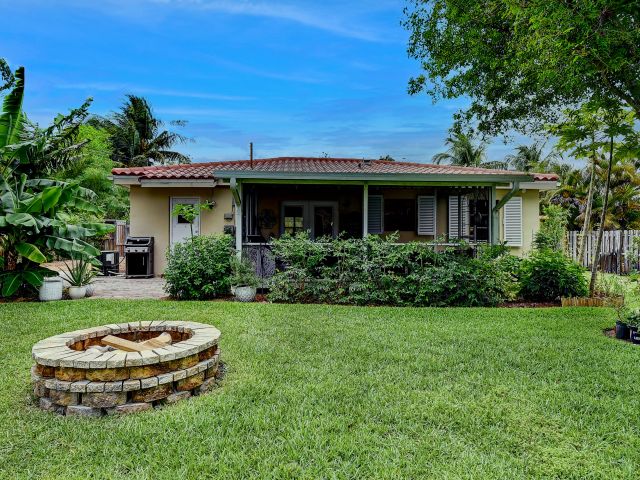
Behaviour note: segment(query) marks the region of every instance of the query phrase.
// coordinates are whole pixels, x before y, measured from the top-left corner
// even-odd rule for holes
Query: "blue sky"
[[[166,121],[180,119],[189,121],[187,127],[177,130],[195,140],[179,148],[197,161],[247,158],[249,141],[254,141],[256,157],[283,156],[321,156],[377,157],[387,155],[416,162],[430,161],[432,155],[442,150],[453,113],[467,103],[462,99],[435,104],[425,95],[410,97],[406,92],[407,80],[420,71],[416,62],[406,57],[407,32],[401,27],[404,1],[314,1],[116,0],[0,1],[3,20],[0,53],[14,67],[25,65],[27,72],[26,111],[37,122],[48,122],[55,114],[80,104],[88,96],[94,97],[93,113],[105,114],[118,108],[126,92],[144,96],[150,101],[157,116]],[[489,148],[490,158],[501,158],[513,148],[497,139]]]

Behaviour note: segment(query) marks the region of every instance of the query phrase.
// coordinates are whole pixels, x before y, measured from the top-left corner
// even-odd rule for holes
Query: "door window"
[[[284,231],[289,234],[293,235],[304,230],[304,205],[288,205],[283,208],[284,212],[283,219],[284,227]]]

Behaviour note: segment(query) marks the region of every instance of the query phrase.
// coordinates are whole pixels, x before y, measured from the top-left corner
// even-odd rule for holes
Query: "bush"
[[[565,250],[565,239],[568,221],[568,211],[562,207],[557,205],[550,205],[544,208],[543,212],[546,217],[539,230],[535,235],[533,243],[536,248],[543,249]]]
[[[179,299],[207,299],[229,293],[230,289],[231,259],[233,253],[233,238],[228,235],[213,235],[209,236],[196,236],[182,243],[177,243],[167,251],[167,266],[164,273],[166,284],[165,289],[170,296]]]
[[[554,301],[562,297],[579,297],[588,295],[587,281],[582,267],[566,256],[560,251],[548,249],[533,250],[530,256],[521,262],[519,274],[520,292],[523,298],[536,301]]]
[[[453,305],[471,306],[494,305],[510,298],[515,290],[513,276],[505,267],[505,255],[501,254],[479,258],[471,258],[463,252],[452,249],[442,252],[435,252],[433,245],[421,242],[397,244],[397,237],[391,236],[384,239],[377,236],[369,236],[363,239],[327,239],[312,242],[305,233],[293,237],[286,235],[273,242],[274,255],[283,263],[285,268],[271,277],[269,299],[273,301],[307,303],[313,302],[339,304],[372,305],[446,306]]]

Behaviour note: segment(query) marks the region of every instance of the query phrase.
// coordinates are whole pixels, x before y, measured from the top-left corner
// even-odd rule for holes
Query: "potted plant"
[[[91,262],[83,256],[80,256],[69,264],[65,260],[66,271],[61,272],[62,276],[69,284],[69,295],[71,299],[79,299],[86,296],[87,285],[91,283],[96,275],[96,272]]]
[[[63,279],[58,275],[53,276],[47,276],[43,277],[43,280],[38,292],[40,301],[50,301],[61,300],[63,295]]]
[[[627,316],[626,322],[628,327],[628,337],[633,343],[638,344],[640,343],[640,336],[638,333],[638,327],[640,323],[640,310],[635,310]]]
[[[231,260],[231,276],[230,281],[235,300],[243,302],[250,302],[254,300],[256,296],[256,291],[259,284],[259,280],[255,272],[253,264],[250,259],[243,256],[239,258],[234,255]]]

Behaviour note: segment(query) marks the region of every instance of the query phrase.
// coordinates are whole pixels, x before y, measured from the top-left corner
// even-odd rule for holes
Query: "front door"
[[[171,197],[171,204],[170,214],[171,218],[171,230],[170,234],[171,238],[171,245],[185,240],[190,238],[192,230],[193,228],[193,235],[199,235],[200,231],[200,215],[196,218],[192,225],[184,218],[179,215],[176,216],[172,213],[176,205],[183,204],[189,204],[194,205],[199,203],[199,198],[195,197]]]
[[[338,206],[336,202],[311,202],[311,233],[313,238],[328,237],[336,237],[338,230],[337,220]]]

